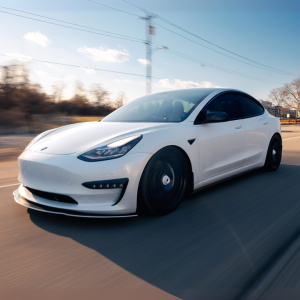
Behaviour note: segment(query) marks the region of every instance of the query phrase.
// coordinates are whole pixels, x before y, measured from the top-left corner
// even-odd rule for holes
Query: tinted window
[[[229,115],[230,119],[235,119],[239,118],[239,109],[237,104],[236,95],[232,94],[224,94],[219,96],[206,106],[205,111],[218,111],[225,112]]]
[[[180,122],[186,119],[199,103],[208,95],[212,92],[210,89],[189,90],[159,93],[137,99],[127,104],[104,118],[101,122]]]
[[[249,117],[254,116],[261,115],[264,111],[263,107],[262,107],[255,101],[250,98],[246,97],[247,96],[238,95],[238,97],[243,117]]]

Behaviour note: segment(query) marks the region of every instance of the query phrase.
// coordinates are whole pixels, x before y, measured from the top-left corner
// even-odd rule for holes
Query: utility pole
[[[150,15],[146,15],[146,17],[141,18],[146,21],[146,42],[145,40],[146,48],[146,61],[147,59],[146,66],[146,94],[149,95],[151,94],[151,89],[152,69],[152,40],[151,42],[152,38],[151,36],[154,34],[154,29],[152,25],[152,18],[154,18]]]
[[[146,17],[141,17],[141,19],[146,21],[146,42],[145,40],[146,48],[146,94],[149,95],[151,94],[152,80],[152,51],[161,49],[166,50],[169,48],[165,46],[157,47],[153,49],[152,46],[152,35],[154,35],[154,26],[152,26],[152,19],[155,17],[151,15],[146,15]]]

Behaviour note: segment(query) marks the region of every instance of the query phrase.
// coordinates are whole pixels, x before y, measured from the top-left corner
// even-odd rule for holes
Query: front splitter
[[[90,214],[86,213],[67,210],[63,209],[55,208],[35,203],[31,201],[29,201],[20,195],[18,189],[13,192],[13,193],[15,201],[19,204],[23,206],[34,210],[43,212],[47,213],[64,215],[73,217],[94,218],[117,218],[134,217],[138,216],[137,214],[119,215],[110,215]]]

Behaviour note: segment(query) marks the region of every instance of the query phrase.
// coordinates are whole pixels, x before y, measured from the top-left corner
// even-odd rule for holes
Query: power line
[[[33,18],[16,14],[8,12],[2,11],[0,11],[0,13],[4,13],[16,16],[33,20],[37,21],[54,25],[67,28],[91,33],[105,36],[122,39],[134,42],[137,42],[144,43],[144,41],[140,39],[125,36],[113,33],[111,33],[109,34],[96,32],[82,29],[64,25],[46,21]],[[74,24],[77,26],[78,26],[85,27],[83,26]],[[98,29],[93,29],[96,30],[101,31]],[[63,22],[65,21],[61,21],[59,22]],[[43,17],[46,18],[48,17]],[[115,35],[110,35],[113,34]],[[67,23],[66,21],[65,23]]]
[[[91,0],[86,0],[88,1],[104,7],[105,7],[118,11],[131,15],[138,17],[142,17],[140,16],[135,14],[119,9],[106,5],[105,5],[101,3],[96,2]]]
[[[98,29],[96,28],[86,26],[74,23],[68,22],[61,20],[44,16],[42,15],[36,14],[29,12],[21,10],[14,9],[2,6],[0,6],[0,8],[2,8],[15,11],[24,13],[40,17],[56,21],[61,22],[67,24],[75,25],[76,26],[81,27],[98,31],[110,34],[116,35],[127,38],[139,40],[137,41],[145,42],[141,39],[140,39],[128,36],[115,33]],[[86,0],[89,1],[91,0]],[[93,2],[92,0],[91,2]]]
[[[225,72],[235,75],[255,80],[267,82],[273,82],[264,79],[249,75],[241,73],[221,67],[208,63],[192,58],[184,54],[174,51],[168,49],[169,52],[180,57],[184,58],[197,63],[204,64],[212,68]],[[95,3],[102,6],[108,7],[115,10],[128,13],[124,11],[110,6],[108,6],[94,1],[88,0],[87,1]],[[192,41],[200,45],[212,50],[229,57],[230,57],[231,59],[232,57],[205,46],[192,40],[188,38],[187,39]],[[152,17],[152,13],[145,18],[139,17],[146,20],[147,20]],[[240,60],[235,58],[232,58],[247,64],[249,63]],[[250,64],[251,66],[257,67],[263,69],[265,68]],[[147,65],[147,73],[151,66]],[[147,86],[150,85],[148,78],[147,80]],[[147,93],[149,93],[150,88],[147,87]],[[145,10],[141,8],[145,13],[149,12]],[[168,30],[170,29],[168,29],[160,25],[158,25]],[[147,43],[145,44],[149,46],[149,42],[145,42]],[[148,55],[149,49],[145,52],[147,52],[147,57]],[[151,44],[155,45],[156,44],[150,42],[150,45]],[[185,37],[179,34],[178,35],[180,36]],[[270,71],[269,69],[264,69],[266,70]],[[160,47],[161,46],[157,45],[156,46]],[[138,7],[136,6],[132,4],[133,6]],[[147,31],[150,30],[149,28]],[[171,29],[170,31],[173,32]],[[174,32],[176,35],[177,33]]]
[[[284,75],[291,75],[296,76],[296,74],[290,73],[283,71],[278,70],[278,71],[274,69],[274,70],[260,66],[252,64],[231,56],[225,54],[221,52],[206,46],[186,37],[167,28],[159,24],[155,23],[155,25],[157,25],[175,34],[195,43],[222,55],[246,64],[268,71],[273,72]],[[240,74],[243,76],[247,76],[247,78],[255,78],[255,80],[258,80],[258,78],[245,74],[240,73],[235,71],[229,70],[225,68],[214,66],[214,68],[218,68],[220,70],[227,71],[233,74]],[[95,3],[102,6],[110,8],[114,10],[120,11],[126,13],[128,12],[109,6],[93,1],[89,0],[88,0],[87,1]],[[159,16],[148,11],[133,4],[126,1],[124,1],[142,10],[146,13],[148,13],[148,12],[152,15],[159,17]],[[128,14],[133,15],[141,18],[143,18],[139,16],[131,13]],[[272,82],[263,79],[259,78],[259,80],[263,80],[267,82]],[[209,63],[205,63],[206,65],[210,65]],[[174,50],[174,54],[176,55]],[[179,53],[176,54],[179,55]],[[210,66],[213,67],[213,65]],[[185,54],[180,54],[183,55]]]
[[[6,54],[0,54],[0,56],[11,57],[11,58],[27,60],[28,61],[32,61],[46,63],[65,66],[72,67],[80,68],[93,69],[93,70],[106,72],[123,74],[125,75],[129,75],[141,77],[144,77],[144,75],[140,74],[131,73],[127,72],[123,72],[111,70],[97,68],[93,68],[84,66],[81,66],[69,64],[50,61],[34,59],[32,58],[24,58]],[[228,70],[208,65],[210,67],[218,69],[222,71],[230,73],[234,75],[242,76],[251,79],[260,81],[271,82],[266,80],[254,77],[239,73],[237,73],[234,71]],[[173,51],[168,51],[173,54],[190,60],[194,62],[202,64],[205,63],[195,59],[189,57],[185,57],[185,56],[180,54]],[[160,80],[161,78],[151,76],[151,78]]]
[[[175,55],[186,59],[200,64],[203,66],[207,66],[212,68],[218,70],[235,75],[259,81],[271,83],[275,83],[273,81],[265,80],[267,79],[260,78],[253,76],[245,74],[231,70],[226,68],[220,67],[216,65],[211,64],[185,55],[181,53],[168,49],[164,50],[167,51]]]
[[[75,65],[63,63],[56,62],[50,61],[41,60],[29,58],[16,57],[16,56],[5,54],[0,54],[0,56],[11,57],[17,59],[22,59],[30,61],[34,61],[39,62],[53,64],[79,68],[92,69],[98,71],[109,72],[113,73],[117,73],[126,75],[130,75],[135,76],[144,77],[144,75],[140,74],[131,73],[127,72],[123,72],[111,70],[103,69],[96,68],[86,67]],[[153,77],[152,78],[157,79],[161,79],[163,78]]]
[[[237,56],[251,62],[262,66],[267,68],[282,72],[287,73],[289,73],[269,66],[268,66],[264,64],[260,63],[248,58],[238,54],[225,48],[211,42],[187,30],[176,24],[169,21],[164,18],[160,17],[160,16],[149,11],[130,2],[125,0],[121,0],[139,9],[148,14],[150,14],[161,20],[174,27],[189,34],[206,42],[222,50]]]
[[[257,80],[268,82],[271,82],[266,80],[249,75],[241,73],[224,68],[208,63],[189,57],[184,54],[174,51],[170,50],[166,50],[173,54],[197,63],[204,64],[215,69],[230,73],[236,75],[252,79]],[[132,40],[133,38],[124,36],[124,37],[120,35],[120,37],[95,32],[81,29],[63,25],[55,23],[37,19],[11,13],[2,11],[0,11],[0,12],[25,18],[34,20],[59,26],[68,28],[82,31],[101,35],[128,40],[131,41],[140,42],[143,40]],[[43,16],[23,11],[12,9],[10,10],[13,10],[18,11],[34,15],[45,18],[51,19],[57,21],[66,23],[87,28],[90,28],[85,26],[80,25],[73,23],[63,21],[56,19]],[[92,29],[102,31],[100,30],[91,28]],[[116,35],[118,35],[114,33],[110,33]],[[9,9],[11,8],[8,8],[4,7],[4,8]],[[93,2],[93,1],[88,0],[88,1]],[[150,78],[156,78],[154,77],[150,76],[152,77]],[[58,64],[60,63],[55,63]],[[98,69],[101,70],[103,69]],[[126,74],[128,73],[123,73]],[[143,75],[138,75],[141,76]]]
[[[197,63],[201,64],[202,67],[206,66],[219,70],[236,75],[252,79],[262,81],[273,83],[275,83],[274,82],[261,78],[246,74],[245,74],[235,71],[225,68],[209,63],[200,60],[186,55],[182,53],[173,50],[167,49],[164,50],[167,51],[174,55],[178,56]],[[156,44],[154,44],[152,45],[158,46],[160,46]]]
[[[278,71],[273,70],[256,65],[252,64],[234,57],[230,56],[226,54],[216,50],[204,45],[197,42],[176,32],[165,27],[160,24],[156,23],[155,24],[155,25],[160,27],[181,37],[199,45],[210,50],[235,60],[251,66],[262,69],[268,71],[278,73],[278,74],[289,75],[297,76],[296,74],[284,72]]]

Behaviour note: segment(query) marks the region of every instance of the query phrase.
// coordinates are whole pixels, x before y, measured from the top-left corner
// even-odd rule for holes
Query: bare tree
[[[90,92],[93,96],[93,97],[97,104],[99,106],[103,105],[106,100],[108,99],[109,93],[109,92],[102,88],[101,85],[97,84],[94,84],[91,89]]]
[[[124,92],[122,91],[120,92],[118,92],[115,102],[115,104],[116,108],[120,108],[121,107],[127,102],[127,98]]]
[[[41,120],[46,118],[48,114],[62,114],[88,116],[104,116],[112,112],[115,108],[115,102],[111,103],[105,103],[102,105],[95,105],[95,101],[91,102],[87,95],[92,96],[89,91],[85,90],[83,85],[80,81],[76,82],[74,95],[71,99],[65,100],[62,97],[64,87],[63,83],[53,88],[51,95],[46,94],[40,85],[35,83],[30,80],[30,71],[25,65],[17,63],[13,63],[4,66],[0,66],[0,127],[4,126],[10,131],[12,127],[23,127],[27,126],[30,132],[34,133],[35,129],[40,130],[42,126],[36,126]],[[109,93],[97,85],[93,87],[96,89],[98,102],[103,102]]]
[[[62,83],[58,85],[54,85],[52,86],[53,90],[52,97],[53,102],[59,102],[61,101],[63,97],[63,93],[65,88],[65,84],[63,83]]]
[[[14,96],[17,91],[24,88],[29,86],[29,75],[28,71],[24,65],[20,64],[13,64],[7,65],[2,67],[2,77],[0,85],[1,92],[1,97],[0,106],[5,109],[12,108],[15,104],[16,100]]]
[[[85,91],[83,83],[81,81],[77,80],[75,84],[75,94],[73,98],[73,100],[81,102],[88,102],[88,101]]]
[[[279,88],[276,88],[271,90],[269,94],[268,99],[278,110],[279,115],[281,115],[281,108],[287,105],[286,100],[287,97],[284,86]]]
[[[285,84],[284,88],[287,99],[287,104],[288,102],[289,107],[296,110],[296,123],[299,116],[300,104],[300,77],[294,79],[291,83]]]

